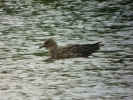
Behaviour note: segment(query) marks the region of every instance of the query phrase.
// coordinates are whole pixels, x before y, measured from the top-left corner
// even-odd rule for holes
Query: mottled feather
[[[51,39],[47,39],[42,46],[38,47],[40,48],[45,47],[47,50],[48,48],[49,54],[51,57],[51,58],[56,59],[61,59],[70,58],[83,57],[87,57],[98,50],[100,47],[101,42],[96,43],[92,44],[78,44],[68,45],[64,47],[58,47],[57,43],[52,39],[50,38]]]

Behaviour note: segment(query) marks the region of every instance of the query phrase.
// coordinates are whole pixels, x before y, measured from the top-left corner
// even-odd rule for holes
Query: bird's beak
[[[43,45],[38,48],[40,49],[44,47],[45,46]]]

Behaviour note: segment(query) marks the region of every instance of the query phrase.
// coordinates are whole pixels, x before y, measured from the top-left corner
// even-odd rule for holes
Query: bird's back
[[[59,49],[58,49],[57,53],[59,57],[60,55],[60,58],[64,58],[62,57],[66,58],[70,58],[81,57],[87,57],[96,51],[100,48],[100,45],[98,45],[102,42],[97,42],[99,43],[91,44],[82,44],[68,45],[65,47],[63,47]]]

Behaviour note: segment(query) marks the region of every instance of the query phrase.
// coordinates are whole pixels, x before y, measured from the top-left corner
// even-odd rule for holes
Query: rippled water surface
[[[106,1],[100,0],[36,0],[1,0],[0,3],[0,100],[133,100],[133,4],[132,0],[110,0]],[[58,45],[63,46],[67,44],[73,43],[94,43],[102,40],[105,45],[100,50],[93,54],[88,58],[77,58],[58,60],[48,60],[49,56],[46,49],[37,49],[43,42],[46,38],[54,38],[58,43]]]

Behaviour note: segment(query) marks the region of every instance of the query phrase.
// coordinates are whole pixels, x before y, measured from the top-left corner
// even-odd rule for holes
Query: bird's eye
[[[48,41],[46,41],[45,44],[48,44]]]

